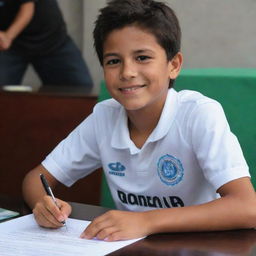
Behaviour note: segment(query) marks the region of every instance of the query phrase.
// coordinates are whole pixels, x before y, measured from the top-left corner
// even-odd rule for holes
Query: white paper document
[[[107,242],[94,239],[92,240],[81,239],[79,236],[90,222],[86,221],[68,218],[66,222],[66,226],[59,229],[48,229],[37,226],[39,225],[35,222],[33,214],[22,217],[2,223],[0,223],[0,256],[65,256],[78,255],[80,256],[85,255],[96,256],[105,255],[139,240],[140,239],[126,240],[128,241]]]

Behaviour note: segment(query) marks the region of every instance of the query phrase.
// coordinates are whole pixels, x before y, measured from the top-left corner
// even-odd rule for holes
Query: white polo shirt
[[[185,90],[180,92],[170,89],[158,124],[141,149],[137,148],[130,138],[127,123],[127,116],[124,108],[114,99],[107,100],[97,104],[92,114],[87,118],[65,139],[52,151],[42,163],[45,168],[58,180],[65,185],[70,186],[79,179],[84,177],[99,167],[103,167],[112,195],[118,209],[137,211],[194,205],[210,201],[218,197],[216,190],[226,183],[241,177],[250,176],[247,165],[236,137],[231,132],[221,105],[217,102],[194,91]]]

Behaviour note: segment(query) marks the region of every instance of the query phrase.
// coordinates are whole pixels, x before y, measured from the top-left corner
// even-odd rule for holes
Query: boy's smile
[[[113,98],[120,102],[128,112],[145,109],[157,111],[161,110],[164,104],[167,93],[170,78],[175,79],[178,74],[172,61],[168,61],[165,51],[157,41],[153,34],[135,25],[131,25],[123,28],[112,31],[108,36],[104,44],[103,55],[103,65],[105,78],[108,89]]]
[[[126,87],[118,89],[123,93],[127,94],[131,93],[134,93],[135,90],[145,87],[145,85],[134,85],[134,86],[133,85]]]

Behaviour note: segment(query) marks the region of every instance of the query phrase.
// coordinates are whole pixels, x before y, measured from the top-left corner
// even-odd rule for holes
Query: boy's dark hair
[[[103,65],[103,45],[107,37],[113,30],[122,28],[126,26],[134,24],[152,33],[156,38],[158,42],[166,52],[167,60],[171,60],[180,50],[181,32],[178,19],[172,9],[162,2],[158,2],[153,0],[112,0],[108,2],[107,6],[101,9],[98,17],[95,23],[95,27],[93,32],[94,40],[94,46],[98,56],[101,65]],[[172,87],[174,81],[170,81],[169,87]]]

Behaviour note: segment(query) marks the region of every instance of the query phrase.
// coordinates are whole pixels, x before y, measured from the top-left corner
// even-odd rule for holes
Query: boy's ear
[[[176,79],[179,74],[179,72],[180,72],[183,61],[183,57],[181,52],[178,52],[173,58],[170,62],[169,60],[170,70],[169,75],[170,79],[174,80],[175,79]]]

